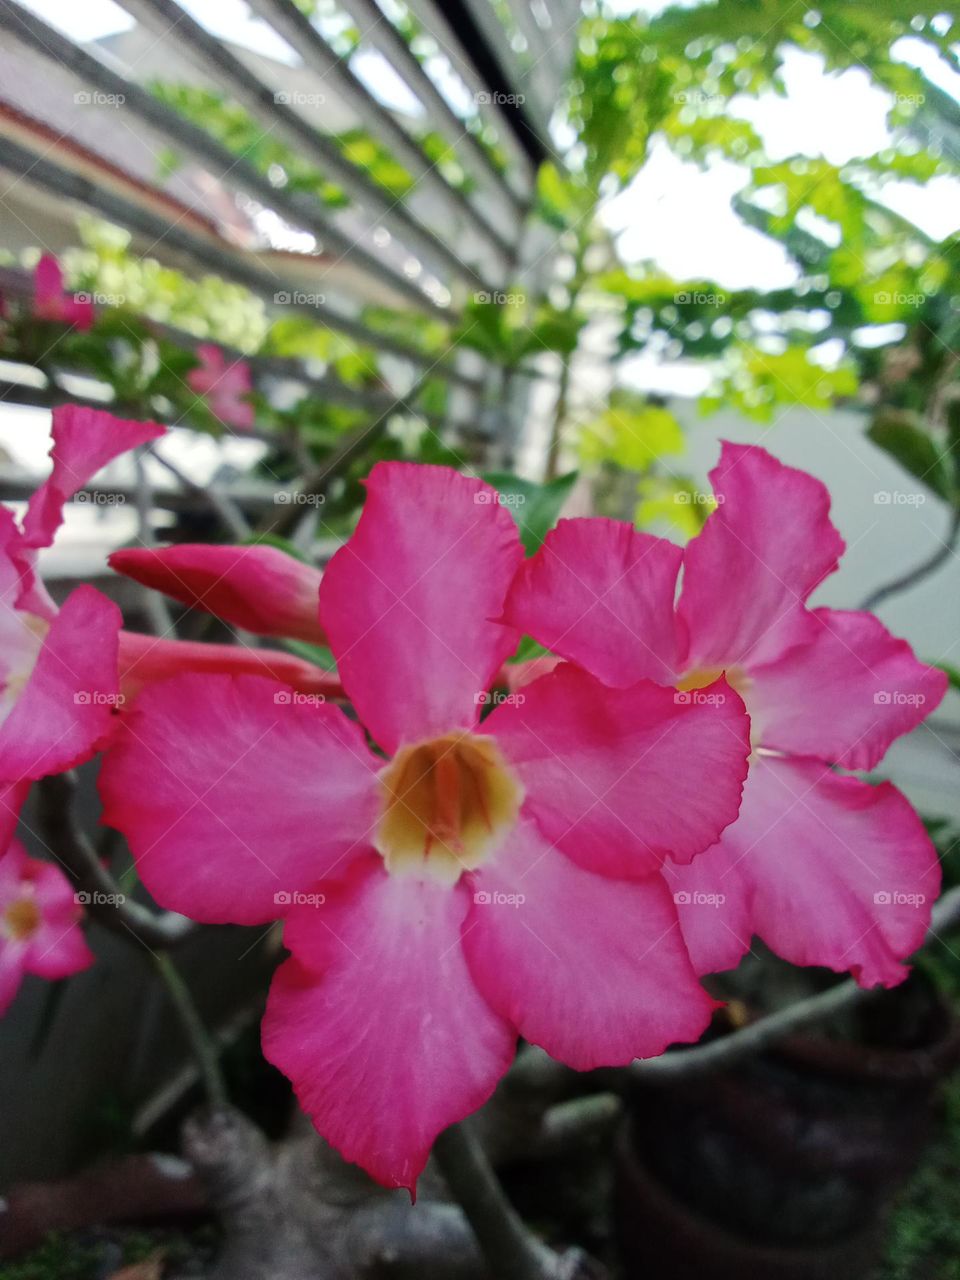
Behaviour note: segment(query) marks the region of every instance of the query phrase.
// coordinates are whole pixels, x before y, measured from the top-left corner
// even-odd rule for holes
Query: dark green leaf
[[[503,504],[510,510],[518,524],[522,541],[528,554],[532,554],[540,547],[546,534],[555,524],[560,512],[576,481],[578,473],[572,472],[544,484],[538,484],[507,473],[488,473],[483,478],[503,496]]]

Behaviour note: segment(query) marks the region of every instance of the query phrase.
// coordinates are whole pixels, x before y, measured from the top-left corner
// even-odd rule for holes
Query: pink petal
[[[60,405],[53,410],[51,459],[53,463],[52,473],[31,498],[23,522],[25,544],[31,547],[50,546],[63,519],[63,506],[77,491],[85,486],[106,464],[121,454],[164,435],[166,428],[155,423],[121,420],[104,411],[76,405]]]
[[[594,518],[561,520],[548,534],[540,550],[520,569],[508,596],[503,619],[563,657],[576,662],[612,687],[627,687],[644,678],[670,684],[677,667],[677,636],[674,611],[676,584],[683,552],[668,541],[637,532],[625,522]]]
[[[720,505],[709,517],[702,531],[686,548],[679,616],[689,629],[690,645],[684,669],[709,669],[772,661],[814,629],[801,607],[815,587],[836,568],[845,545],[829,519],[830,494],[822,483],[804,472],[785,466],[762,448],[724,443],[720,463],[710,474]]]
[[[33,276],[34,292],[34,314],[41,318],[56,319],[60,317],[59,305],[62,301],[63,293],[63,273],[57,258],[51,254],[43,254],[36,265]]]
[[[945,673],[918,662],[908,642],[893,637],[873,614],[821,609],[812,612],[818,625],[813,640],[774,663],[751,669],[748,695],[755,736],[764,745],[794,755],[812,756],[851,769],[873,769],[895,738],[915,728],[941,701],[949,684]]]
[[[0,865],[4,861],[18,825],[19,816],[30,789],[29,779],[7,783],[0,782]]]
[[[509,1066],[515,1049],[516,1032],[484,1002],[469,975],[459,938],[468,903],[464,888],[386,874],[378,857],[356,863],[341,885],[324,885],[323,905],[301,907],[288,919],[284,939],[296,955],[274,977],[263,1026],[264,1055],[291,1079],[300,1102],[320,1133],[348,1159],[361,1165],[383,1185],[413,1189],[438,1133],[481,1107]]]
[[[0,1018],[5,1014],[18,992],[24,976],[24,944],[0,939]]]
[[[337,675],[293,655],[272,649],[252,649],[240,644],[219,644],[168,639],[121,631],[119,658],[120,680],[124,705],[135,697],[145,685],[187,672],[234,675],[259,675],[289,685],[299,693],[321,695],[327,698],[339,698],[344,695]]]
[[[456,728],[475,725],[479,713],[478,695],[487,689],[503,661],[517,647],[516,631],[491,620],[501,614],[506,591],[523,555],[516,524],[490,486],[444,467],[380,462],[371,471],[364,510],[353,537],[331,558],[320,587],[321,619],[337,661],[341,679],[362,720],[378,743],[392,754],[400,744],[440,736]]]
[[[78,922],[45,921],[31,939],[24,958],[25,971],[50,981],[58,980],[71,976],[92,966],[96,958],[86,942],[83,930]]]
[[[197,346],[195,353],[201,364],[188,373],[187,380],[191,388],[201,394],[207,394],[223,375],[225,363],[223,351],[216,344],[202,343]]]
[[[888,782],[877,786],[837,774],[819,763],[762,756],[751,766],[740,819],[722,838],[719,857],[711,849],[688,867],[668,870],[672,891],[690,896],[679,903],[683,931],[698,973],[730,967],[732,955],[746,952],[753,932],[782,957],[798,965],[816,965],[853,973],[862,986],[898,984],[908,972],[902,962],[922,944],[941,880],[937,854],[910,803]],[[694,898],[695,893],[726,896],[721,908]]]
[[[571,664],[561,664],[554,672],[525,687],[510,703],[500,705],[484,723],[484,730],[494,736],[525,787],[525,811],[536,820],[541,832],[584,868],[611,876],[647,876],[669,855],[685,862],[716,841],[722,829],[737,818],[749,751],[749,723],[740,698],[722,680],[694,697],[644,681],[629,690],[610,690]]]
[[[635,1058],[657,1056],[671,1043],[697,1040],[709,1023],[714,1004],[699,985],[683,943],[675,909],[659,875],[638,882],[613,880],[581,869],[545,840],[532,824],[520,822],[491,863],[475,874],[473,907],[464,934],[464,948],[474,981],[492,1006],[528,1040],[541,1046],[552,1056],[579,1070],[626,1064]]]
[[[203,922],[259,924],[283,916],[293,894],[369,848],[378,802],[376,776],[381,764],[366,747],[361,729],[334,707],[294,693],[289,687],[261,677],[182,675],[142,690],[106,756],[99,780],[105,821],[126,835],[144,883],[160,904]]]
[[[318,644],[326,643],[319,619],[319,599],[320,571],[269,545],[241,546],[186,544],[166,547],[125,549],[114,552],[107,561],[116,570],[191,607],[202,609],[255,634],[294,638]]]
[[[33,671],[0,729],[0,777],[9,781],[35,779],[67,769],[89,758],[110,729],[117,700],[117,637],[121,621],[119,608],[91,586],[76,587],[49,626]]]
[[[57,609],[39,576],[36,549],[26,546],[23,535],[9,509],[0,504],[0,605],[6,618],[5,629],[10,625],[11,617],[18,609],[49,621],[56,615]]]

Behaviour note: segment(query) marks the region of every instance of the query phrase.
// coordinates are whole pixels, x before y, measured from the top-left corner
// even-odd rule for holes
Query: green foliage
[[[554,352],[569,357],[576,347],[587,316],[574,308],[558,308],[545,301],[534,299],[520,289],[513,291],[474,294],[464,310],[462,323],[454,336],[455,343],[478,351],[492,361],[508,369],[517,366],[524,358],[547,352]]]
[[[651,474],[641,477],[637,487],[639,500],[634,512],[634,521],[638,527],[665,526],[687,540],[697,535],[716,505],[711,496],[698,491],[691,481],[685,477],[672,475]]]
[[[484,479],[497,490],[519,527],[522,542],[528,555],[535,553],[551,528],[555,525],[563,506],[570,494],[577,479],[577,472],[572,472],[543,484],[538,484],[510,474],[497,472],[485,474]]]
[[[943,1122],[934,1142],[901,1198],[890,1223],[886,1255],[878,1268],[875,1280],[956,1280],[960,1272],[960,1182],[956,1174],[960,1164],[960,1084],[955,1080],[946,1087]]]
[[[913,416],[904,411],[886,410],[875,417],[867,434],[876,445],[891,456],[911,475],[922,482],[940,498],[949,501],[954,498],[953,463],[948,449],[940,446]]]
[[[585,464],[612,463],[626,470],[645,472],[656,462],[665,457],[682,455],[685,451],[685,442],[681,425],[668,410],[622,390],[613,396],[607,409],[583,429],[579,443],[580,455]]]
[[[300,156],[297,151],[266,130],[239,104],[224,100],[222,96],[199,86],[167,83],[155,79],[148,87],[156,97],[192,123],[210,133],[229,150],[252,165],[280,188],[307,193],[329,207],[342,207],[349,202],[344,192],[318,169]]]
[[[708,412],[729,404],[760,423],[770,423],[777,409],[784,406],[801,405],[825,413],[838,398],[852,396],[857,390],[856,372],[848,363],[834,369],[824,368],[812,359],[809,350],[798,346],[788,346],[784,351],[770,352],[754,346],[736,346],[729,352],[728,365],[712,392],[701,400],[702,411]]]

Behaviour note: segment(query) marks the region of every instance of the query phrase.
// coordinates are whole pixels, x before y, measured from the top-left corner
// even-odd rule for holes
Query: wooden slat
[[[312,232],[326,250],[352,262],[373,280],[386,283],[420,311],[440,319],[455,321],[456,315],[434,304],[416,284],[350,237],[325,215],[319,202],[302,192],[292,192],[276,187],[247,161],[235,155],[208,133],[189,122],[138,85],[115,72],[13,0],[5,0],[0,6],[0,30],[6,30],[37,52],[66,68],[84,83],[104,93],[124,96],[123,109],[143,120],[177,148],[210,168],[217,179],[256,196],[259,201],[283,214],[294,225]]]
[[[248,0],[250,7],[295,49],[305,63],[333,85],[338,96],[355,110],[372,135],[385,145],[417,182],[470,224],[499,257],[501,273],[511,258],[510,246],[501,234],[465,196],[446,182],[438,168],[388,110],[375,100],[351,69],[348,62],[333,51],[316,28],[292,0]]]
[[[387,225],[408,248],[430,262],[435,270],[466,281],[474,289],[489,288],[477,266],[465,261],[451,246],[413,217],[404,203],[374,183],[363,170],[346,161],[332,140],[316,130],[292,106],[277,100],[277,91],[263,83],[221,42],[171,0],[119,0],[125,10],[164,39],[176,39],[181,50],[268,128],[301,149],[354,199]]]
[[[278,291],[278,278],[249,263],[242,251],[234,251],[223,242],[188,231],[181,225],[171,224],[151,211],[97,184],[87,177],[53,162],[33,150],[7,138],[0,137],[0,167],[6,168],[27,184],[49,192],[56,199],[71,199],[99,212],[109,219],[186,256],[189,261],[241,284],[263,299],[271,302]],[[361,322],[330,307],[291,301],[290,307],[365,345],[389,352],[422,368],[434,368],[438,374],[469,385],[473,382],[458,370],[449,357],[429,355],[369,328]],[[280,281],[295,299],[298,287],[296,281]]]

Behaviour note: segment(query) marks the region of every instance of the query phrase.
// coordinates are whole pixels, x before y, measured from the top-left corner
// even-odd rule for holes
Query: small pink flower
[[[76,901],[72,885],[58,867],[51,863],[30,858],[15,839],[0,858],[0,1016],[5,1012],[14,998],[25,975],[31,974],[50,980],[61,979],[90,967],[94,958],[87,945],[80,924],[82,910]]]
[[[63,518],[64,504],[116,455],[163,434],[162,426],[122,421],[105,412],[71,405],[53,409],[52,473],[31,497],[20,525],[8,508],[0,506],[0,683],[0,783],[25,782],[67,769],[91,757],[110,727],[118,693],[117,660],[121,616],[117,606],[89,585],[77,586],[59,610],[48,594],[37,571],[37,551],[51,545]]]
[[[250,365],[242,360],[227,361],[221,348],[213,344],[200,344],[195,351],[202,364],[188,373],[187,381],[192,391],[205,398],[211,411],[222,423],[242,431],[250,431],[255,423],[254,408],[248,398],[253,389]]]
[[[489,486],[445,468],[381,462],[370,474],[365,509],[353,538],[333,557],[320,586],[320,615],[343,685],[367,731],[333,705],[298,697],[283,684],[249,677],[183,675],[143,690],[106,757],[100,780],[106,820],[127,835],[145,883],[158,902],[202,921],[261,924],[283,917],[290,958],[274,978],[263,1030],[265,1054],[287,1074],[321,1134],[386,1185],[413,1187],[438,1132],[482,1105],[507,1069],[519,1034],[579,1069],[627,1062],[701,1035],[714,1004],[698,984],[677,927],[676,906],[659,870],[668,854],[684,862],[712,843],[736,816],[749,746],[741,700],[720,680],[708,701],[677,704],[672,691],[645,680],[626,692],[611,690],[569,664],[511,695],[480,722],[491,682],[520,636],[497,620],[523,554],[515,523]]]
[[[944,674],[917,661],[906,641],[895,639],[872,614],[806,607],[808,596],[837,566],[844,544],[829,519],[829,494],[819,480],[780,463],[762,448],[725,444],[712,480],[719,505],[685,550],[616,522],[596,519],[562,521],[515,580],[503,619],[612,686],[626,687],[643,678],[679,684],[679,700],[702,701],[721,671],[744,699],[752,722],[753,753],[740,816],[715,846],[686,867],[667,862],[664,873],[678,904],[685,939],[700,974],[734,967],[755,935],[789,961],[852,972],[862,985],[895,985],[907,974],[901,961],[921,945],[941,880],[937,855],[911,805],[890,783],[875,786],[832,769],[872,770],[895,738],[917,726],[941,702],[947,683]],[[683,590],[674,604],[680,567]]]
[[[72,295],[64,292],[62,270],[57,258],[50,254],[43,254],[34,270],[34,294],[33,313],[36,318],[72,326],[80,330],[87,330],[92,327],[95,317],[92,301],[86,297]]]

